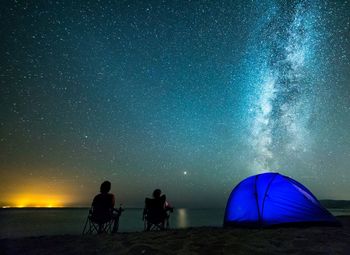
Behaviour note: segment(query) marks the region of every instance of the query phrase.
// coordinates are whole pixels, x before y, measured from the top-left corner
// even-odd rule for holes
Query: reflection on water
[[[48,235],[75,234],[81,234],[89,209],[85,208],[74,209],[70,208],[50,209],[23,209],[0,209],[0,238],[29,236]],[[172,213],[170,219],[170,228],[181,228],[205,226],[222,226],[224,213],[224,209],[192,209],[178,208]],[[126,209],[120,219],[120,232],[143,231],[142,209]],[[337,216],[342,215],[350,215],[350,209],[330,209],[333,215]]]
[[[29,209],[27,208],[16,209],[10,208],[8,209],[0,209],[0,238],[9,237],[35,236],[42,235],[78,234],[81,234],[89,209],[87,208],[80,208],[76,209],[70,208],[42,208],[38,209],[34,208]],[[170,228],[182,228],[202,226],[221,226],[225,209],[188,209],[182,208],[174,210],[170,217]],[[120,232],[143,231],[144,225],[142,218],[142,209],[126,209],[121,216],[119,230]]]
[[[187,218],[188,218],[187,214],[187,210],[183,208],[182,208],[175,211],[178,215],[177,220],[178,221],[176,225],[180,228],[184,228],[188,227],[188,225]]]

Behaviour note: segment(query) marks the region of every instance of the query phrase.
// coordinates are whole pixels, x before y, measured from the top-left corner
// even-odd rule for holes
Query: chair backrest
[[[112,194],[98,194],[94,199],[92,206],[92,220],[102,222],[109,221],[111,217],[113,208],[112,202],[113,196]]]
[[[165,207],[165,202],[166,198],[165,195],[164,195],[159,198],[146,198],[145,201],[145,213],[148,221],[163,221],[166,216]]]

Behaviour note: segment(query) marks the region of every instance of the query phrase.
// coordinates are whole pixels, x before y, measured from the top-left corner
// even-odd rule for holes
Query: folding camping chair
[[[119,209],[115,209],[107,214],[103,215],[104,216],[94,214],[93,207],[90,208],[89,213],[86,220],[82,234],[84,235],[87,234],[93,234],[98,233],[96,234],[107,233],[115,233],[118,231],[119,225],[119,218],[124,210],[120,205]]]
[[[170,215],[171,212],[173,212],[173,208],[164,208],[165,202],[161,202],[157,199],[146,198],[145,201],[145,207],[143,213],[144,227],[144,231],[157,230],[162,230],[169,229]]]

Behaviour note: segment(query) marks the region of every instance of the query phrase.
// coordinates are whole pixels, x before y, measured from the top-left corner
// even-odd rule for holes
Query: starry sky
[[[103,180],[110,180],[118,202],[128,207],[142,207],[144,199],[156,188],[162,189],[175,207],[224,207],[232,188],[241,180],[251,175],[270,171],[285,174],[303,183],[320,199],[350,199],[350,1],[303,0],[169,1],[18,1],[3,1],[0,13],[1,27],[0,58],[0,205],[21,206],[87,206]]]

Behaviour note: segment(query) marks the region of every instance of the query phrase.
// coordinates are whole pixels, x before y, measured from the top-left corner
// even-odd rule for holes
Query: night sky
[[[142,207],[144,199],[156,188],[162,189],[175,207],[224,207],[232,188],[241,180],[251,175],[269,171],[285,174],[304,184],[319,198],[350,199],[350,1],[261,1],[257,0],[249,1],[115,1],[18,1],[3,1],[0,12],[1,28],[0,55],[0,206],[88,206],[103,180],[110,180],[118,202],[127,207]]]

